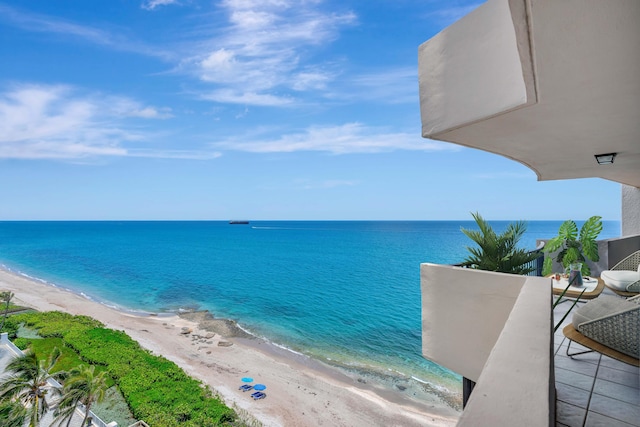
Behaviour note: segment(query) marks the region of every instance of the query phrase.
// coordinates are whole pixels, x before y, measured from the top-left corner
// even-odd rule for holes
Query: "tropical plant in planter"
[[[526,230],[526,223],[521,221],[509,224],[506,230],[498,235],[493,229],[482,217],[479,213],[472,214],[480,230],[470,230],[462,228],[463,233],[476,243],[479,247],[466,247],[470,254],[461,265],[471,268],[483,270],[525,275],[535,270],[534,268],[526,265],[541,255],[540,254],[516,247]]]
[[[590,275],[590,269],[586,262],[588,260],[595,262],[599,260],[598,248],[596,240],[602,229],[602,221],[600,216],[593,216],[584,223],[579,231],[576,223],[572,220],[568,220],[561,224],[558,235],[547,242],[544,248],[545,253],[553,253],[559,250],[554,261],[561,263],[565,270],[573,263],[582,263],[581,273],[586,276]],[[551,273],[553,263],[552,258],[548,257],[544,260],[543,275],[547,275]]]

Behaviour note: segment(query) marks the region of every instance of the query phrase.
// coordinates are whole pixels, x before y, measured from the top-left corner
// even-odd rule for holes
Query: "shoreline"
[[[41,311],[57,310],[90,316],[102,322],[108,328],[123,330],[143,347],[176,363],[190,375],[208,385],[223,398],[227,405],[246,412],[267,426],[280,426],[332,425],[341,426],[366,425],[393,426],[450,426],[456,424],[459,414],[445,396],[439,396],[432,386],[434,394],[424,393],[418,401],[399,386],[398,390],[382,388],[358,375],[350,375],[345,371],[251,335],[231,320],[215,318],[210,312],[160,313],[126,312],[96,301],[91,298],[3,268],[0,271],[0,289],[12,291],[20,302]],[[267,399],[255,402],[250,397],[237,389],[243,376],[249,376],[267,385]]]
[[[454,410],[461,410],[461,397],[447,390],[427,381],[390,370],[388,374],[375,370],[352,366],[346,366],[335,361],[327,361],[318,359],[255,335],[243,328],[234,320],[222,318],[216,318],[209,310],[195,310],[177,313],[179,317],[197,323],[201,329],[211,332],[217,333],[226,338],[233,338],[240,339],[246,345],[285,359],[294,359],[323,372],[327,375],[339,374],[339,377],[346,376],[350,382],[355,381],[361,384],[366,384],[372,379],[379,394],[389,395],[389,399],[393,401],[394,396],[388,392],[394,389],[402,391],[414,392],[413,400],[417,399],[415,387],[410,385],[411,380],[417,382],[424,392],[430,395],[435,395]],[[420,397],[424,398],[423,392]]]

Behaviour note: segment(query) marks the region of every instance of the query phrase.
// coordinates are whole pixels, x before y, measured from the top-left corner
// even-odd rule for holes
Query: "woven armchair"
[[[625,300],[616,296],[602,295],[577,309],[573,316],[572,324],[568,325],[563,331],[568,338],[590,349],[631,364],[638,366],[640,357],[640,295]],[[566,353],[571,357],[585,352],[569,354],[570,342]]]
[[[618,294],[624,296],[633,296],[640,293],[640,250],[626,257],[615,265],[610,270],[606,270],[601,273],[601,278],[606,286]]]

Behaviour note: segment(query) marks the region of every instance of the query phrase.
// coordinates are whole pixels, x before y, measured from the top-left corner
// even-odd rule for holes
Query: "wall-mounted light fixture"
[[[605,154],[599,154],[594,156],[596,160],[599,165],[613,164],[614,162],[614,158],[616,157],[617,153],[609,153]]]

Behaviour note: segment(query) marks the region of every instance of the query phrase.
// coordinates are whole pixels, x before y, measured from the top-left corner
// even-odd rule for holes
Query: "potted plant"
[[[526,223],[521,221],[509,224],[506,230],[500,234],[496,234],[492,227],[485,221],[479,213],[472,214],[480,230],[469,230],[462,228],[461,231],[478,245],[478,247],[466,247],[471,255],[465,259],[461,266],[483,270],[524,275],[528,274],[536,269],[528,263],[539,257],[539,253],[526,250],[517,247],[519,241],[526,231]]]
[[[586,262],[588,260],[596,263],[599,259],[598,248],[596,240],[602,229],[602,222],[600,216],[593,216],[584,223],[579,231],[576,223],[572,220],[568,220],[561,224],[558,235],[547,242],[543,250],[544,252],[549,254],[559,251],[556,256],[555,261],[561,264],[566,272],[568,269],[579,270],[581,274],[586,276],[590,275],[590,269]],[[551,273],[553,263],[552,258],[548,257],[544,260],[543,275],[547,275]]]

